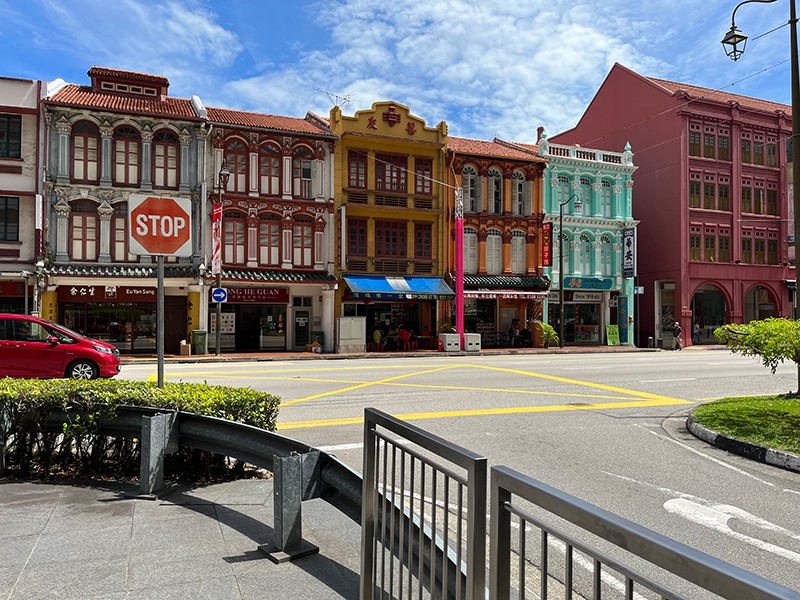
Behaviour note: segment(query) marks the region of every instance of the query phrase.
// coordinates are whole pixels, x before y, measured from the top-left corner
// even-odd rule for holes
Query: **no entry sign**
[[[191,229],[191,200],[187,198],[160,197],[143,194],[132,194],[128,201],[128,224],[130,253],[141,255],[161,255],[183,257],[192,256]]]

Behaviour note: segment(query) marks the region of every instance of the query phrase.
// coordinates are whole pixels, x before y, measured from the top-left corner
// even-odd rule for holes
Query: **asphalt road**
[[[684,429],[685,417],[694,405],[712,397],[786,392],[797,388],[797,370],[791,365],[782,366],[774,376],[754,359],[735,356],[726,351],[687,351],[677,352],[566,355],[392,358],[313,361],[166,365],[166,379],[252,387],[280,395],[282,402],[279,419],[280,433],[332,452],[360,472],[363,409],[370,406],[413,422],[419,427],[488,457],[489,465],[504,464],[553,486],[712,555],[800,591],[800,475],[749,461],[701,443]],[[155,379],[156,365],[124,365],[121,378]]]

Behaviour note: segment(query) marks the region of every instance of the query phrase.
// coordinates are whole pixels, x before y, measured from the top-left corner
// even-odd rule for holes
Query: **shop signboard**
[[[133,303],[155,303],[157,299],[157,288],[153,287],[135,286],[71,285],[67,286],[59,286],[57,292],[58,302],[110,302]]]
[[[289,290],[285,287],[227,287],[227,303],[274,303],[287,304],[289,300]],[[213,287],[209,291],[209,301],[216,302],[213,297]]]
[[[610,278],[596,278],[574,277],[567,277],[565,280],[565,289],[577,289],[600,290],[610,290],[613,286],[613,280]]]
[[[542,266],[547,267],[552,266],[552,222],[546,222],[542,224]]]
[[[635,238],[635,234],[636,230],[633,228],[627,228],[623,230],[623,277],[629,278],[635,276],[635,269],[636,265],[635,254],[636,249]]]
[[[616,325],[609,325],[606,327],[607,343],[608,346],[619,346],[620,344],[619,327]]]

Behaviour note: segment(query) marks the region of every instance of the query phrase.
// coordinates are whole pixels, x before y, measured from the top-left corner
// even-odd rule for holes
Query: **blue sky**
[[[451,135],[488,139],[495,137],[533,143],[539,124],[552,134],[574,126],[615,61],[643,74],[790,104],[789,45],[788,0],[743,6],[737,13],[737,26],[750,37],[745,56],[735,63],[726,57],[719,42],[729,28],[735,0],[436,0],[323,0],[0,0],[0,42],[3,52],[1,76],[88,83],[87,70],[94,65],[163,75],[171,81],[170,94],[185,98],[197,93],[207,105],[301,117],[309,110],[327,116],[336,95],[350,99],[342,108],[349,115],[380,100],[393,100],[406,105],[431,126],[445,119]],[[755,38],[777,27],[779,31]]]

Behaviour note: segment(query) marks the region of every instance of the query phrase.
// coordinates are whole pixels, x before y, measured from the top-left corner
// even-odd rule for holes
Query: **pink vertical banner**
[[[213,204],[212,211],[212,271],[215,275],[221,273],[221,249],[222,227],[222,202]]]
[[[463,191],[460,187],[455,190],[455,209],[454,213],[455,221],[455,278],[456,288],[455,292],[456,314],[456,331],[459,336],[460,349],[464,349],[464,239],[463,204]]]

